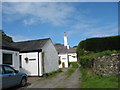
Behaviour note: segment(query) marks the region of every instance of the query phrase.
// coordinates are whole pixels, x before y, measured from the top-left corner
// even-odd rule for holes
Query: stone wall
[[[98,57],[94,59],[93,70],[96,74],[103,75],[107,75],[108,76],[113,75],[117,75],[120,70],[120,53],[116,53],[118,54],[113,54],[104,56]]]

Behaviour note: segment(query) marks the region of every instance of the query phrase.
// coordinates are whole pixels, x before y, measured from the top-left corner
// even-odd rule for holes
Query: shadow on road
[[[2,89],[5,90],[22,90],[26,88],[31,85],[31,83],[27,83],[24,87],[16,86],[6,89]]]

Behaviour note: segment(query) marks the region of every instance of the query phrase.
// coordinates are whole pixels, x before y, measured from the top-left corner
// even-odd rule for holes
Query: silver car
[[[17,85],[24,86],[26,85],[27,81],[27,75],[24,73],[20,72],[16,70],[12,67],[8,65],[4,64],[3,64],[1,65],[0,66],[0,88],[5,89],[5,88],[9,88]]]

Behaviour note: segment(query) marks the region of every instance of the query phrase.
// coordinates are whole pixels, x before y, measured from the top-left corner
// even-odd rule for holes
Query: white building
[[[59,68],[65,67],[63,68],[68,68],[68,61],[67,57],[68,59],[67,51],[67,47],[63,45],[55,45],[57,52],[58,50],[59,62]]]
[[[59,68],[64,68],[62,67],[67,68],[68,68],[68,63],[71,62],[77,62],[77,57],[76,50],[77,48],[76,47],[72,48],[70,48],[70,46],[68,44],[67,36],[65,32],[64,33],[64,45],[55,45],[57,52],[58,50],[59,62]]]
[[[36,40],[26,41],[13,43],[13,46],[19,47],[20,49],[20,71],[26,73],[28,74],[26,75],[33,76],[41,76],[45,73],[48,73],[54,71],[58,69],[58,55],[56,50],[50,38],[45,38],[47,39],[42,39]]]
[[[11,43],[5,40],[0,41],[2,42],[2,45],[0,45],[0,64],[8,64],[15,68],[17,70],[19,70],[19,49],[15,47],[12,46]]]
[[[74,48],[70,48],[67,50],[68,56],[68,61],[71,62],[77,62],[77,55],[76,51],[77,47],[72,47]]]

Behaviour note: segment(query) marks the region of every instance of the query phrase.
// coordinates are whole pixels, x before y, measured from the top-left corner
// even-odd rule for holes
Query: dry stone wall
[[[118,54],[113,54],[104,56],[98,57],[94,59],[93,70],[96,74],[101,75],[107,76],[114,75],[118,75],[119,72],[120,74],[120,53],[116,53]]]

